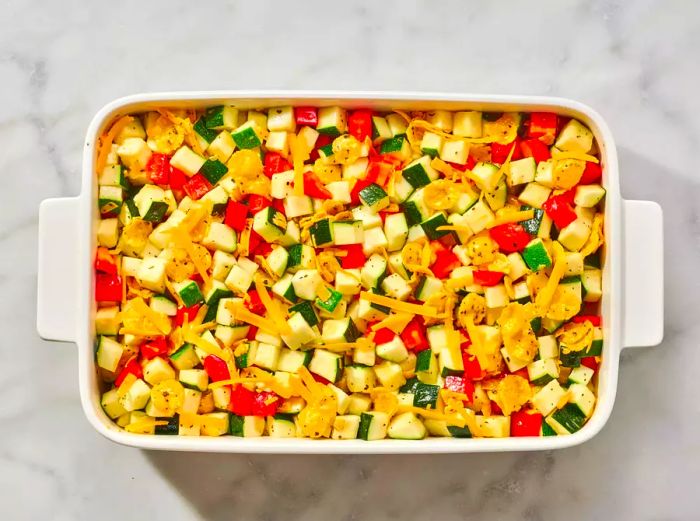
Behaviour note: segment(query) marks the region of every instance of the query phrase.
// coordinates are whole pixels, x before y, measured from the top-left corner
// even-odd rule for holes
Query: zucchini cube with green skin
[[[292,285],[296,296],[305,300],[314,301],[317,297],[318,290],[321,285],[323,285],[323,281],[317,269],[307,269],[297,271],[292,278]]]
[[[100,219],[98,223],[97,234],[97,240],[99,245],[109,248],[113,248],[117,245],[119,237],[119,222],[117,218],[111,218],[107,219]]]
[[[207,390],[209,381],[207,372],[202,369],[196,369],[184,369],[179,371],[178,378],[184,387],[202,392]]]
[[[151,158],[152,152],[142,137],[132,137],[124,140],[116,151],[122,162],[129,170],[138,171],[143,171]]]
[[[421,420],[412,412],[404,412],[396,415],[392,418],[387,431],[388,437],[394,439],[419,440],[425,438],[427,434],[427,429]]]
[[[390,203],[387,193],[378,185],[373,183],[359,191],[359,198],[363,205],[365,206],[375,213],[376,213],[387,207]]]
[[[463,374],[464,370],[463,360],[461,355],[461,351],[458,346],[453,346],[447,343],[440,349],[438,358],[440,374],[442,377],[451,376],[459,376]]]
[[[389,416],[387,413],[378,411],[374,411],[370,412],[363,412],[360,416],[360,423],[358,431],[358,438],[368,441],[378,440],[386,438],[388,423],[389,425]]]
[[[380,116],[372,116],[372,136],[373,144],[380,144],[393,136],[390,128],[386,119]]]
[[[385,258],[378,254],[373,254],[366,262],[360,271],[360,275],[362,284],[368,290],[379,287],[387,272],[387,262]]]
[[[544,386],[552,380],[557,379],[559,375],[559,367],[554,358],[547,358],[534,361],[527,366],[527,369],[530,382],[534,385],[540,386]]]
[[[487,417],[481,416],[475,416],[476,424],[479,433],[482,437],[495,438],[499,438],[508,437],[510,434],[510,417],[502,416],[491,416]]]
[[[287,271],[293,273],[301,269],[312,269],[315,265],[315,252],[313,248],[306,244],[293,244],[288,249],[289,255],[287,265]]]
[[[103,169],[98,178],[98,182],[99,186],[109,186],[127,188],[128,186],[124,174],[124,169],[121,165],[115,164],[108,164]]]
[[[413,406],[418,407],[435,409],[436,408],[438,396],[440,388],[438,385],[426,384],[419,381],[416,385],[413,397]]]
[[[382,226],[382,221],[381,216],[373,212],[369,208],[362,206],[358,206],[354,208],[353,207],[352,212],[353,218],[362,222],[364,230]]]
[[[407,128],[407,123],[403,116],[397,113],[392,113],[385,116],[390,129],[392,136],[396,137],[399,136],[405,136]]]
[[[175,316],[177,313],[177,304],[164,295],[155,295],[151,297],[149,305],[152,310],[158,313],[161,313],[167,316]]]
[[[294,132],[296,129],[296,120],[294,114],[294,110],[292,106],[286,106],[282,107],[275,107],[268,109],[267,124],[268,130],[273,131]]]
[[[332,315],[337,309],[342,300],[343,295],[341,293],[329,288],[328,287],[328,291],[330,295],[326,300],[322,300],[319,298],[316,299],[315,303],[317,307],[321,309],[322,312],[326,312]]]
[[[363,412],[367,412],[371,407],[371,397],[367,394],[358,393],[354,393],[349,396],[347,411],[348,414],[360,416]]]
[[[97,335],[106,335],[117,336],[121,322],[119,315],[120,310],[119,306],[111,306],[97,309],[95,315],[95,330]]]
[[[580,185],[576,187],[576,192],[574,200],[575,204],[578,206],[586,208],[591,208],[596,206],[601,202],[605,195],[606,191],[602,186],[595,184],[591,185]]]
[[[583,300],[586,302],[598,302],[602,296],[602,271],[599,269],[585,269],[581,276],[581,280],[585,293]]]
[[[444,142],[439,154],[441,159],[448,162],[461,165],[465,165],[467,161],[469,150],[469,143],[463,140],[449,140]]]
[[[181,170],[190,177],[199,172],[199,171],[206,161],[204,157],[200,156],[187,146],[183,145],[174,154],[170,160],[172,166]]]
[[[401,250],[405,245],[408,234],[408,226],[405,214],[400,212],[387,215],[385,219],[384,232],[387,242],[387,251],[392,252]]]
[[[286,216],[290,219],[313,214],[313,200],[307,196],[297,196],[292,194],[286,197],[283,202]]]
[[[552,260],[541,238],[536,238],[529,242],[522,253],[522,257],[530,270],[534,272],[552,265]]]
[[[232,436],[241,437],[261,437],[263,434],[265,429],[266,423],[265,417],[257,416],[239,416],[234,414],[230,414],[229,419],[229,432]]]
[[[447,217],[445,216],[444,212],[438,212],[433,215],[421,223],[421,226],[427,237],[431,240],[435,240],[451,233],[449,230],[438,230],[439,227],[448,225]]]
[[[509,162],[509,167],[507,170],[507,178],[510,186],[515,186],[532,182],[535,180],[536,168],[536,164],[533,157],[528,157]]]
[[[553,429],[556,434],[561,435],[571,434],[581,429],[585,423],[586,417],[575,404],[568,403],[561,409],[554,411],[551,415],[545,418],[545,422]]]
[[[293,276],[291,273],[287,273],[280,278],[272,287],[272,292],[288,302],[293,303],[297,301],[298,299],[294,289],[293,282]]]
[[[214,252],[212,259],[212,278],[219,281],[224,281],[231,270],[236,263],[234,256],[220,250]]]
[[[415,189],[417,189],[427,185],[433,180],[437,179],[439,175],[431,166],[431,159],[430,155],[425,155],[420,158],[413,161],[404,167],[402,171],[403,178]]]
[[[385,294],[390,297],[400,300],[405,300],[412,294],[412,288],[405,279],[396,273],[394,273],[383,279],[380,285]]]
[[[201,198],[212,203],[212,216],[224,216],[229,199],[229,195],[223,186],[219,185],[214,188]]]
[[[494,286],[484,288],[484,296],[487,309],[497,309],[506,306],[509,302],[509,297],[504,285],[505,284],[498,284]]]
[[[173,353],[169,357],[173,366],[179,371],[187,369],[191,369],[199,365],[200,361],[195,351],[194,347],[190,344],[184,344]]]
[[[140,285],[147,289],[160,293],[165,292],[165,272],[166,262],[164,259],[153,257],[142,259],[137,273],[136,278]]]
[[[580,366],[571,370],[568,379],[568,384],[579,384],[585,386],[589,383],[594,375],[595,371],[588,367],[584,366]]]
[[[362,246],[364,256],[370,256],[381,250],[382,248],[386,249],[388,245],[388,240],[382,228],[372,228],[365,231]]]
[[[281,349],[280,346],[262,342],[258,342],[257,345],[255,343],[248,354],[248,366],[252,365],[273,371],[277,369],[277,366]]]
[[[217,134],[213,129],[207,127],[205,116],[201,116],[193,125],[193,129],[198,139],[198,141],[202,149],[206,149],[209,144],[214,140]]]
[[[357,220],[346,221],[335,221],[331,223],[333,241],[335,245],[344,245],[359,244],[363,242],[364,236],[364,229],[361,221]]]
[[[595,395],[586,385],[578,383],[572,383],[569,387],[569,403],[572,404],[587,418],[591,416],[593,412],[595,404]]]
[[[155,357],[144,364],[143,369],[144,380],[152,386],[169,379],[174,379],[176,375],[175,371],[165,359],[161,357]]]
[[[225,224],[214,221],[210,223],[206,234],[201,242],[203,246],[207,247],[209,249],[220,250],[228,253],[232,253],[236,250],[237,244],[237,238],[235,230],[234,230]]]
[[[538,351],[540,359],[553,359],[558,358],[559,354],[559,347],[556,338],[552,335],[548,335],[544,336],[537,337],[538,343]]]
[[[350,316],[342,319],[329,319],[324,322],[322,328],[322,338],[324,342],[329,344],[338,343],[355,342],[360,335],[359,331]]]
[[[217,280],[214,280],[210,289],[205,298],[207,306],[207,312],[203,320],[204,323],[215,321],[219,312],[218,313],[219,304],[222,299],[233,297],[233,292],[229,289],[221,282]],[[227,326],[232,324],[223,324]]]
[[[119,403],[126,411],[130,412],[142,409],[146,406],[150,398],[150,392],[151,388],[141,379],[137,379],[129,388],[127,392],[119,399]]]
[[[318,111],[318,123],[316,129],[320,134],[326,135],[332,137],[336,137],[346,132],[347,128],[347,113],[346,109],[336,106],[331,107],[321,107]]]
[[[591,150],[593,143],[593,134],[587,127],[575,119],[571,119],[562,129],[559,134],[555,143],[556,148],[566,152],[578,152],[587,153]]]
[[[559,402],[566,393],[557,380],[552,380],[539,390],[530,400],[533,405],[539,412],[545,416],[549,415],[556,407]]]
[[[233,130],[238,124],[239,112],[237,108],[229,105],[223,105],[209,108],[204,115],[204,122],[207,128],[216,130],[220,130],[224,129],[229,130]]]
[[[121,187],[115,186],[100,186],[98,193],[98,206],[101,216],[118,216],[123,203],[123,191]]]
[[[510,372],[513,373],[520,370],[524,368],[528,365],[528,361],[520,359],[510,354],[505,347],[500,349],[501,354]]]
[[[312,224],[309,231],[313,244],[316,248],[332,245],[333,243],[333,227],[332,227],[329,219],[322,219]]]
[[[284,274],[288,264],[289,254],[285,248],[281,247],[276,247],[267,255],[267,261],[268,265],[274,274],[280,277]]]
[[[218,134],[216,138],[212,141],[207,149],[207,152],[223,163],[226,163],[233,153],[236,146],[231,134],[228,130],[224,130]]]
[[[301,313],[296,312],[286,321],[290,329],[290,333],[284,334],[281,335],[283,341],[291,350],[296,350],[314,340],[319,336],[317,334],[312,328]],[[284,369],[280,368],[280,370],[288,370]]]
[[[393,339],[388,342],[376,345],[376,354],[383,359],[393,362],[398,363],[404,362],[409,356],[408,351],[405,346],[399,335],[395,335]]]
[[[313,354],[313,351],[301,351],[284,348],[282,347],[278,361],[277,370],[292,373],[298,373],[301,367],[307,367]]]
[[[442,148],[443,140],[441,136],[432,132],[426,131],[423,136],[420,147],[422,153],[429,156],[433,158],[437,156]]]
[[[351,193],[349,181],[344,180],[327,183],[325,186],[327,190],[331,193],[331,199],[348,205],[351,201]]]
[[[308,366],[310,372],[320,376],[331,382],[335,382],[339,380],[343,371],[343,357],[341,354],[335,353],[322,349],[315,349],[311,360]]]
[[[384,362],[373,367],[377,379],[383,387],[393,391],[397,390],[407,382],[403,374],[403,369],[399,364],[387,361]]]
[[[371,391],[376,385],[376,377],[375,373],[371,367],[353,365],[345,368],[345,379],[348,390],[353,393],[362,393]],[[350,405],[352,407],[352,399]]]
[[[115,372],[117,368],[124,351],[124,346],[112,338],[105,336],[101,336],[99,340],[96,355],[97,365],[104,370],[111,372]]]
[[[591,233],[591,223],[589,220],[579,217],[573,221],[561,230],[557,239],[568,251],[579,251],[584,245],[588,239]]]
[[[331,438],[336,440],[351,439],[356,439],[359,431],[360,421],[361,421],[360,416],[354,415],[341,415],[335,417]]]
[[[355,295],[361,293],[361,277],[359,269],[349,269],[336,272],[335,285],[335,290],[344,295]]]
[[[396,158],[402,161],[408,160],[411,156],[411,148],[409,143],[405,136],[406,135],[397,135],[385,141],[381,144],[380,151],[380,155],[388,155]]]
[[[505,176],[502,176],[493,191],[484,192],[484,197],[491,210],[496,211],[504,207],[507,201],[508,193],[508,189]]]
[[[280,239],[284,235],[286,231],[287,222],[285,216],[274,208],[270,206],[261,210],[254,215],[253,222],[253,230],[268,242],[273,242]]]
[[[484,201],[477,201],[464,215],[467,223],[474,234],[476,234],[482,231],[495,221],[495,216],[493,212]]]
[[[253,121],[247,121],[232,132],[232,136],[235,143],[239,149],[250,149],[260,147],[262,143],[262,141],[257,131],[256,126]]]
[[[426,118],[429,123],[434,126],[443,131],[448,133],[452,132],[453,126],[453,113],[449,111],[443,110],[436,110],[427,113]]]
[[[172,284],[173,286],[182,300],[185,307],[190,307],[196,304],[204,302],[204,298],[197,283],[192,280],[186,280],[181,282]]]
[[[431,276],[423,276],[420,280],[414,292],[415,298],[424,303],[428,298],[442,289],[443,283],[441,280]]]
[[[389,195],[391,202],[400,203],[404,202],[413,194],[414,190],[413,186],[407,181],[401,173],[399,173],[395,180],[393,187],[393,192],[390,190]]]
[[[127,412],[119,401],[118,388],[114,388],[102,394],[101,401],[101,405],[106,414],[113,420],[127,413]]]
[[[246,338],[250,330],[250,326],[246,325],[226,326],[218,324],[214,333],[214,337],[222,343],[226,347],[231,347],[235,342]]]
[[[267,430],[270,437],[275,438],[292,438],[296,437],[296,426],[292,415],[277,414],[273,417],[267,417]]]
[[[217,159],[207,159],[200,169],[202,175],[208,180],[210,184],[215,185],[219,182],[224,175],[228,172],[228,167]]]
[[[416,367],[416,377],[420,382],[428,384],[433,384],[437,383],[439,369],[436,355],[432,349],[425,349],[427,350],[420,351],[417,356]]]
[[[496,187],[501,176],[500,170],[498,166],[492,163],[478,162],[472,170],[475,183],[480,190],[488,192],[493,191]]]
[[[541,209],[543,205],[547,200],[551,193],[551,189],[536,182],[532,182],[527,184],[518,197],[518,200],[522,203],[531,207]]]
[[[482,137],[482,112],[478,111],[463,111],[459,112],[455,112],[453,118],[453,134],[456,136],[472,138],[478,138]]]

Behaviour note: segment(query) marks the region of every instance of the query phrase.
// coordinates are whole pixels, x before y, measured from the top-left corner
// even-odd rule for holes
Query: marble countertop
[[[0,241],[0,359],[0,508],[10,520],[148,519],[153,520],[403,519],[586,520],[602,519],[663,520],[698,519],[696,486],[700,477],[700,415],[693,367],[700,362],[699,282],[692,272],[700,263],[700,176],[692,158],[700,146],[700,99],[697,95],[700,3],[683,1],[552,1],[539,3],[394,1],[330,2],[227,2],[126,1],[110,3],[5,0],[0,19],[0,166],[2,174]],[[600,435],[582,446],[557,452],[506,454],[359,457],[174,454],[122,448],[102,438],[85,421],[78,399],[75,345],[41,342],[35,331],[38,202],[45,198],[77,194],[84,132],[95,111],[114,97],[143,91],[229,88],[398,89],[559,95],[579,99],[600,111],[610,124],[618,144],[624,197],[659,200],[665,212],[666,336],[660,347],[623,352],[617,400],[611,419]]]

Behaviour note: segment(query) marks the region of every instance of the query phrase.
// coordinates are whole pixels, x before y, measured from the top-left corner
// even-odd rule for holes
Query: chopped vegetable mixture
[[[390,112],[288,106],[249,111],[226,105],[199,110],[160,110],[121,117],[101,136],[96,160],[99,214],[95,268],[97,367],[105,388],[101,403],[106,414],[129,433],[187,436],[292,437],[375,440],[384,438],[550,436],[577,432],[593,414],[603,341],[599,311],[604,220],[599,152],[591,131],[579,121],[552,113],[499,113],[474,111]]]

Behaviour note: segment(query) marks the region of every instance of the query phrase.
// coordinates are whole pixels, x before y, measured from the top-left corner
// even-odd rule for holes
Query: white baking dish
[[[77,343],[79,351],[79,382],[81,401],[88,420],[104,436],[119,443],[140,448],[197,451],[263,453],[429,453],[546,450],[571,446],[584,442],[600,431],[610,415],[615,398],[620,354],[623,348],[660,344],[663,334],[663,232],[661,207],[653,202],[624,200],[620,197],[616,148],[610,131],[601,117],[587,106],[571,100],[543,97],[410,93],[402,92],[350,92],[222,91],[143,94],[112,101],[100,110],[90,124],[84,146],[82,191],[78,197],[45,200],[40,206],[37,329],[44,339]],[[115,425],[102,410],[93,353],[94,330],[93,273],[92,264],[95,248],[96,203],[97,185],[93,170],[97,139],[111,121],[124,114],[166,106],[203,107],[223,103],[235,104],[243,109],[284,105],[337,105],[383,109],[513,110],[520,111],[547,110],[578,118],[592,130],[600,146],[604,171],[603,182],[607,192],[605,230],[607,245],[604,263],[602,312],[605,343],[599,381],[598,400],[593,416],[581,430],[572,435],[540,438],[465,439],[430,438],[418,441],[389,440],[373,441],[218,437],[151,436],[127,433]]]

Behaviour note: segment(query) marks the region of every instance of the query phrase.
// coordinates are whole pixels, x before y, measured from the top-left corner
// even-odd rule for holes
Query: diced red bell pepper
[[[212,188],[212,186],[206,178],[201,174],[195,174],[184,184],[183,189],[190,198],[194,200],[198,200],[209,192]]]
[[[516,137],[514,141],[506,144],[500,144],[495,142],[491,144],[491,162],[501,164],[505,162],[511,149],[515,146],[515,148],[511,157],[511,161],[517,160],[522,158],[522,153],[520,145],[520,138]]]
[[[444,388],[448,389],[454,392],[465,394],[468,398],[469,403],[473,401],[474,386],[472,382],[461,376],[446,376],[444,383]]]
[[[188,307],[181,306],[177,308],[175,319],[175,327],[182,326],[186,315],[188,322],[192,322],[196,316],[200,308],[201,304],[195,304],[194,306]]]
[[[577,323],[583,323],[589,321],[593,327],[600,327],[601,323],[601,317],[596,315],[577,315],[572,318],[572,322]]]
[[[574,190],[569,191],[558,195],[551,196],[543,203],[542,207],[546,213],[553,221],[557,228],[557,229],[561,230],[576,219],[576,214],[573,207],[573,196]]]
[[[349,115],[348,120],[348,132],[361,142],[372,135],[372,111],[368,110],[356,110]]]
[[[502,409],[500,407],[496,402],[492,401],[491,402],[491,411],[493,415],[502,415],[503,413]]]
[[[249,244],[249,251],[252,255],[257,249],[260,244],[264,242],[262,238],[258,233],[251,229],[250,231]]]
[[[184,187],[188,180],[187,175],[182,171],[170,165],[169,179],[169,183],[172,190],[177,191],[183,191]]]
[[[258,315],[263,315],[266,309],[260,298],[257,290],[248,290],[247,297],[244,301],[244,305],[249,311]]]
[[[317,109],[313,107],[295,107],[294,109],[296,124],[303,126],[309,126],[315,128],[318,123],[318,116]]]
[[[543,142],[538,139],[529,139],[521,142],[520,146],[523,157],[533,157],[536,163],[550,159],[551,155],[549,148]]]
[[[312,172],[304,172],[303,177],[304,193],[308,196],[320,199],[331,199],[332,195],[330,191],[325,186],[323,182]]]
[[[397,336],[391,329],[387,328],[381,328],[374,332],[374,343],[378,345],[386,343],[391,341]]]
[[[551,144],[557,132],[557,127],[558,119],[556,114],[547,112],[532,112],[530,116],[527,136],[530,138],[545,138]]]
[[[250,325],[246,337],[247,340],[254,340],[256,336],[258,331],[258,327],[253,325]]]
[[[209,355],[204,358],[203,363],[204,369],[208,375],[210,381],[215,382],[230,379],[230,374],[228,366],[224,360],[214,355]]]
[[[95,283],[95,300],[98,302],[118,302],[122,300],[122,279],[118,274],[97,273]]]
[[[137,360],[136,355],[128,361],[118,375],[114,383],[115,387],[120,387],[124,380],[129,374],[133,374],[137,378],[143,378],[143,373],[142,368],[140,364]]]
[[[581,365],[582,365],[591,369],[595,372],[598,369],[599,365],[598,361],[597,361],[596,357],[592,356],[590,357],[585,357],[581,358]]]
[[[504,272],[500,272],[485,270],[476,270],[473,272],[474,282],[477,284],[488,287],[498,285],[496,284],[500,283],[504,276]]]
[[[351,245],[341,246],[335,247],[340,250],[344,250],[348,253],[342,257],[338,257],[342,268],[345,269],[361,268],[365,264],[367,259],[363,251],[362,244],[353,244]]]
[[[247,201],[249,212],[254,215],[261,210],[270,206],[271,206],[272,202],[271,200],[263,196],[255,194],[250,194]]]
[[[153,183],[159,185],[168,185],[170,180],[170,156],[158,153],[153,153],[148,162],[145,169],[149,179]]]
[[[145,342],[140,347],[140,353],[142,358],[146,360],[150,360],[156,357],[162,356],[167,356],[169,349],[167,340],[165,336],[160,336]]]
[[[540,432],[543,418],[541,414],[536,412],[521,410],[522,411],[513,412],[510,417],[511,421],[510,432],[511,436],[515,437],[536,436],[540,436]]]
[[[281,213],[286,216],[286,212],[284,207],[284,203],[282,199],[272,199],[272,201],[271,206]]]
[[[500,251],[507,253],[519,252],[525,249],[531,239],[530,235],[523,226],[517,223],[507,223],[491,228],[489,231],[490,237],[498,244]]]
[[[245,228],[249,207],[237,201],[229,200],[227,204],[224,220],[224,224],[238,232],[242,232]]]
[[[484,372],[482,370],[478,360],[476,356],[470,354],[466,351],[462,351],[462,356],[464,368],[464,374],[465,378],[472,381],[479,380],[484,377]]]
[[[330,144],[333,142],[333,138],[328,135],[322,134],[318,136],[318,137],[310,154],[310,158],[313,162],[319,158],[319,150],[320,148]]]
[[[242,385],[239,384],[232,387],[231,395],[229,405],[229,410],[235,414],[242,416],[249,416],[254,414],[253,411],[255,404],[256,396],[255,398],[256,393],[248,389]]]
[[[443,279],[448,278],[451,272],[456,268],[462,265],[462,264],[458,257],[449,249],[444,249],[436,253],[436,260],[431,266],[431,270],[436,278]]]
[[[421,319],[416,315],[407,325],[400,334],[401,339],[408,350],[418,352],[429,349],[429,345],[426,334],[425,327]]]
[[[276,393],[269,391],[263,391],[255,394],[253,406],[253,415],[258,416],[274,416],[282,402],[280,398]]]
[[[264,160],[263,172],[269,179],[274,174],[290,170],[292,167],[291,163],[288,161],[278,153],[274,152],[266,152]]]
[[[114,275],[118,273],[116,257],[109,253],[108,249],[104,247],[98,247],[97,249],[95,261],[95,270],[98,272],[110,274]]]
[[[579,182],[580,185],[584,185],[591,184],[599,182],[602,176],[602,169],[599,164],[588,161],[586,164],[584,171],[581,178]]]
[[[526,367],[525,367],[511,373],[512,375],[519,376],[529,381],[529,375],[528,371]]]
[[[312,377],[315,381],[320,383],[324,385],[327,385],[333,382],[315,373],[310,373]]]
[[[265,241],[260,241],[258,245],[253,249],[251,251],[251,255],[261,255],[266,257],[273,249],[273,245]]]

